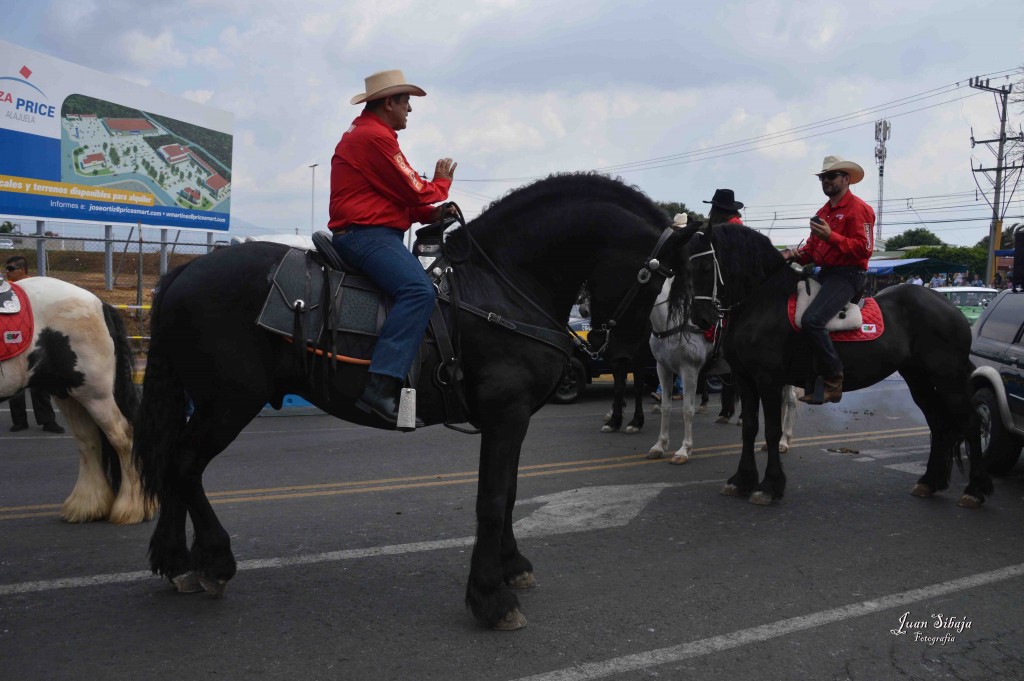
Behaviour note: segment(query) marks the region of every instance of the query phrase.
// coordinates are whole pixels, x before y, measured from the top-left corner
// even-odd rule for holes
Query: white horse
[[[31,341],[23,352],[0,362],[0,402],[26,388],[38,388],[53,396],[76,441],[80,453],[78,482],[61,507],[61,517],[70,523],[106,519],[115,524],[130,524],[153,518],[155,503],[145,503],[132,457],[132,421],[140,398],[132,379],[134,360],[126,335],[125,325],[118,312],[88,291],[58,279],[32,276],[17,283],[30,308],[34,321]],[[10,313],[26,303],[19,295],[17,303],[7,282],[0,280],[0,311]]]
[[[697,379],[701,369],[710,360],[715,344],[705,337],[703,333],[687,321],[675,316],[669,317],[668,296],[672,280],[664,282],[663,288],[656,301],[650,317],[653,330],[649,343],[657,363],[657,372],[662,389],[660,406],[661,422],[659,437],[648,453],[647,458],[656,459],[664,457],[669,444],[669,427],[672,401],[671,390],[665,388],[672,385],[674,374],[680,375],[683,380],[683,396],[682,405],[684,429],[683,441],[679,449],[673,453],[669,462],[673,464],[684,464],[689,460],[692,448],[692,424],[698,390]],[[791,386],[785,386],[783,393],[783,432],[779,447],[780,454],[788,451],[794,427],[797,402],[796,390]]]

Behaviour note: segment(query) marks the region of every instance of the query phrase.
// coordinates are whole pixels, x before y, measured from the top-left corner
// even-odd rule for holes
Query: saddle
[[[862,297],[858,291],[857,297],[836,314],[825,326],[834,342],[868,341],[878,339],[884,331],[884,319],[875,299],[871,297]],[[808,306],[820,289],[820,285],[816,280],[808,278],[797,283],[797,289],[790,297],[788,303],[788,314],[790,323],[793,329],[798,332],[802,330],[801,319]]]
[[[331,236],[322,230],[313,235],[314,251],[291,248],[268,275],[271,287],[256,322],[258,326],[284,337],[294,343],[303,365],[310,374],[313,368],[307,358],[309,353],[323,359],[321,366],[325,375],[322,384],[327,393],[327,374],[334,370],[336,362],[369,366],[380,331],[392,305],[391,299],[362,272],[342,259],[333,246]],[[461,370],[450,361],[455,355],[445,319],[436,305],[418,356],[406,380],[412,388],[418,384],[422,362],[431,355],[438,357],[439,369],[434,382],[445,390],[445,425],[460,430],[451,424],[467,422],[467,408],[461,390]],[[443,231],[454,221],[449,219],[420,229],[417,234],[416,253],[439,253]]]
[[[28,297],[20,287],[13,283],[0,278],[0,361],[10,359],[21,354],[30,346],[34,333],[34,321]]]

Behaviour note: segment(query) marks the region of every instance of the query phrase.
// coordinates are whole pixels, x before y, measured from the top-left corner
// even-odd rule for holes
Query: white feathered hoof
[[[788,452],[789,450],[789,445],[780,443],[779,447],[778,449],[780,454],[784,454]]]
[[[649,459],[658,459],[663,458],[665,453],[663,447],[656,445],[647,453],[646,458]]]
[[[200,576],[198,579],[202,587],[207,593],[216,598],[224,597],[223,596],[226,590],[227,580],[216,580]]]
[[[742,498],[744,496],[736,485],[730,483],[726,483],[723,487],[720,492],[721,495],[726,496]]]
[[[669,461],[670,464],[677,465],[681,465],[687,463],[689,459],[689,456],[685,454],[675,454]]]
[[[631,426],[627,426],[626,431],[627,434],[635,434],[641,432],[641,428],[640,427],[629,425]]]
[[[930,498],[934,496],[935,492],[931,487],[922,483],[917,483],[910,493],[915,497],[924,498]]]
[[[964,508],[977,509],[981,507],[983,502],[975,496],[967,494],[964,494],[959,500],[957,504],[960,507]]]
[[[537,582],[533,573],[531,572],[525,572],[511,578],[507,583],[507,586],[512,589],[519,590],[524,590],[533,588],[537,586]]]
[[[527,620],[518,609],[514,609],[495,624],[493,628],[500,631],[513,631],[524,628],[527,624]]]
[[[612,417],[612,411],[609,410],[603,417],[603,421],[606,422],[610,421]]]
[[[198,575],[193,572],[188,572],[175,577],[171,580],[178,593],[195,593],[203,591],[204,589],[200,582]]]
[[[752,494],[749,499],[750,503],[763,506],[767,506],[772,504],[773,500],[771,495],[762,491],[757,491]]]
[[[610,433],[617,432],[617,429],[609,425],[604,425],[606,426],[603,426],[600,432],[605,433]]]

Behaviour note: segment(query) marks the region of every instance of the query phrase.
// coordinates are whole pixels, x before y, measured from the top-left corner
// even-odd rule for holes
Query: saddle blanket
[[[869,341],[878,339],[884,331],[884,319],[875,299],[870,297],[864,299],[864,305],[861,309],[862,319],[860,328],[837,331],[830,331],[830,338],[835,342],[846,342]],[[799,333],[802,329],[796,324],[797,294],[793,293],[790,297],[788,303],[788,318],[793,330]]]
[[[0,361],[10,359],[19,355],[27,349],[32,341],[34,330],[34,321],[28,296],[24,292],[17,284],[6,282],[10,289],[4,292],[7,304],[0,303]],[[4,310],[15,310],[12,312],[4,312]]]

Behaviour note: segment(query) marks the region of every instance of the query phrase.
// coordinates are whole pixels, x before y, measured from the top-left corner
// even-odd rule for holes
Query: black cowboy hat
[[[744,207],[743,203],[735,200],[734,191],[730,189],[716,189],[715,193],[711,201],[704,201],[702,202],[724,210],[737,212]]]

